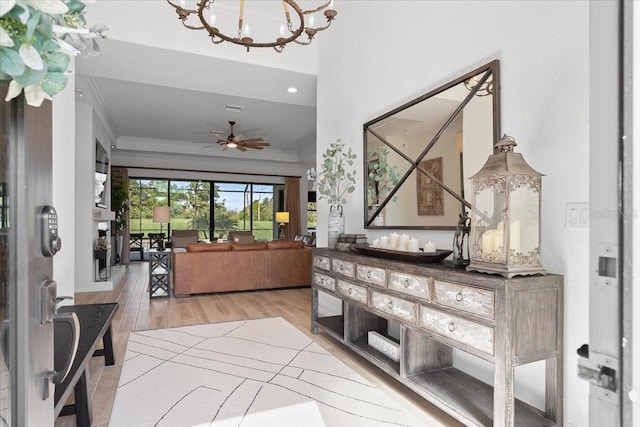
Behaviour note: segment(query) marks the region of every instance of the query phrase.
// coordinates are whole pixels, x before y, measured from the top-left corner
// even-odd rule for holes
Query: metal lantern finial
[[[497,152],[489,157],[480,171],[470,178],[472,180],[471,245],[471,260],[466,269],[511,277],[518,275],[546,274],[540,263],[540,221],[541,179],[543,175],[529,166],[520,153],[516,153],[512,150],[517,144],[514,138],[505,134],[495,145]]]

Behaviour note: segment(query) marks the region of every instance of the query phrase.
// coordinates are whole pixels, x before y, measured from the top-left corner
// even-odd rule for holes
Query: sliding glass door
[[[173,181],[172,179],[170,188],[171,230],[182,230],[195,229],[199,231],[199,238],[209,240],[210,238],[210,183],[199,181]]]
[[[150,233],[160,233],[160,223],[153,223],[152,214],[154,206],[170,206],[171,216],[169,224],[163,224],[163,231],[170,236],[170,230],[197,229],[201,240],[227,239],[229,231],[236,230],[253,232],[256,239],[266,241],[277,238],[277,229],[274,225],[274,214],[283,203],[274,204],[276,188],[282,187],[265,184],[158,179],[130,178],[130,233],[141,233],[146,237]]]

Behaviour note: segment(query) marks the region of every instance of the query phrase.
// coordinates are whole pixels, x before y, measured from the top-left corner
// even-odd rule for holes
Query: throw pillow
[[[305,246],[303,241],[289,240],[275,240],[267,243],[267,249],[289,249],[302,248]]]

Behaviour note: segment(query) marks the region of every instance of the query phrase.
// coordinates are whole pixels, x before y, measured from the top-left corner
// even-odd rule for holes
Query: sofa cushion
[[[234,251],[246,251],[259,250],[263,250],[267,249],[267,244],[263,242],[258,242],[254,243],[231,243],[232,249]]]
[[[305,246],[303,241],[289,240],[275,240],[267,243],[267,249],[287,249],[302,248]]]
[[[173,230],[171,237],[171,248],[184,248],[190,243],[198,243],[198,230]]]
[[[211,252],[230,251],[232,248],[230,243],[191,243],[186,246],[187,252]]]

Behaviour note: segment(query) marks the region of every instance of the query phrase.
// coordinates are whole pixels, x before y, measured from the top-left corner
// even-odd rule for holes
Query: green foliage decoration
[[[98,24],[87,30],[84,15],[85,2],[78,0],[1,0],[0,5],[0,81],[9,81],[9,89],[5,102],[15,98],[24,90],[26,100],[29,105],[39,107],[42,102],[63,90],[68,81],[67,72],[70,62],[70,55],[80,54],[84,56],[95,55],[100,51],[95,39],[99,36],[103,37],[107,27],[102,24]]]
[[[317,175],[312,167],[306,174],[310,180],[315,181],[316,190],[319,194],[321,199],[326,198],[331,205],[344,205],[348,202],[344,196],[355,191],[356,175],[356,171],[353,167],[354,161],[357,157],[350,147],[345,152],[345,144],[339,139],[330,145],[322,156],[321,169]]]
[[[388,161],[389,150],[386,146],[368,149],[368,159],[370,159],[368,163],[368,206],[378,205],[397,184],[399,181],[398,169],[396,165],[391,165]],[[396,200],[395,196],[392,201]]]

